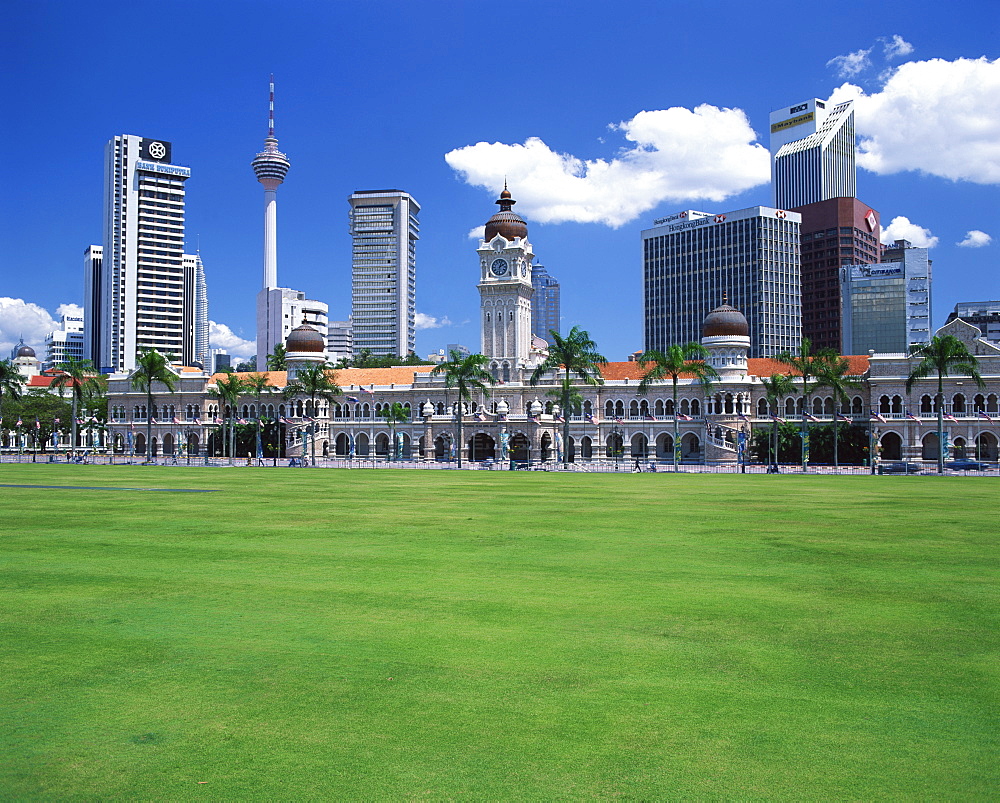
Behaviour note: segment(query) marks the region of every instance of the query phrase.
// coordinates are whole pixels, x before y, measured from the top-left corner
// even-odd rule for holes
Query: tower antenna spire
[[[273,74],[270,74],[269,93],[269,111],[268,134],[270,138],[274,138],[274,81]]]

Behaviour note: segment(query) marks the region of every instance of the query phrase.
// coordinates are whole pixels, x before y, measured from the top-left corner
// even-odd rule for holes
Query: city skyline
[[[14,190],[4,199],[2,232],[6,246],[0,309],[0,343],[43,338],[28,331],[42,317],[16,301],[38,305],[56,319],[62,304],[83,304],[82,252],[100,239],[101,147],[116,131],[155,133],[174,144],[177,163],[193,169],[187,192],[187,253],[199,250],[206,262],[215,348],[229,346],[223,324],[247,344],[254,340],[254,303],[261,261],[259,186],[245,164],[266,132],[261,115],[264,85],[272,71],[279,88],[281,138],[297,165],[282,188],[280,281],[328,304],[332,320],[350,314],[351,240],[344,219],[350,193],[369,186],[401,187],[421,200],[421,240],[416,276],[417,353],[422,355],[458,341],[474,347],[479,342],[476,241],[468,233],[483,224],[506,174],[544,264],[561,280],[563,331],[580,324],[615,360],[642,347],[642,232],[658,218],[689,207],[715,213],[769,203],[768,116],[795,98],[844,98],[847,84],[860,87],[858,196],[880,212],[887,239],[936,240],[933,328],[939,327],[957,302],[1000,295],[997,270],[1000,164],[993,128],[1000,115],[997,46],[990,35],[997,12],[990,3],[970,3],[959,20],[926,3],[843,6],[844,16],[865,15],[866,25],[834,32],[821,47],[794,32],[809,29],[822,10],[802,9],[791,15],[749,13],[733,2],[712,7],[721,27],[695,7],[617,9],[582,2],[584,17],[597,23],[569,33],[557,5],[512,3],[521,40],[481,50],[486,10],[469,3],[440,4],[429,11],[392,3],[393,15],[359,5],[322,9],[293,4],[273,26],[274,44],[262,56],[227,41],[231,5],[178,5],[186,21],[183,48],[193,59],[149,64],[141,75],[120,75],[121,51],[106,55],[92,43],[116,37],[127,54],[141,46],[109,5],[93,11],[62,3],[17,9],[13,21],[11,136],[23,153],[10,169]],[[360,35],[332,50],[310,30],[347,28],[382,37],[383,47],[409,62],[430,94],[398,90],[398,65],[365,62]],[[944,132],[958,159],[934,142],[897,139],[877,121],[907,110],[906,81],[918,82],[925,96],[918,128]],[[961,72],[963,92],[950,98],[943,89],[953,72]],[[662,143],[668,140],[688,149],[681,165]],[[720,136],[706,139],[698,126],[710,117]],[[265,7],[251,2],[240,9],[250,17]],[[976,135],[969,114],[988,120]],[[496,59],[504,52],[531,53],[523,58]]]

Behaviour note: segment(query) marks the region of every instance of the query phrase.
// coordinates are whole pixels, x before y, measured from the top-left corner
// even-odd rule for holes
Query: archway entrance
[[[527,462],[530,457],[530,445],[527,437],[522,433],[515,433],[510,440],[510,459],[516,462]]]
[[[552,459],[552,437],[550,433],[546,432],[542,435],[540,443],[541,451],[541,459],[543,462]]]
[[[188,436],[187,443],[187,452],[188,456],[196,457],[199,456],[199,448],[200,444],[198,435],[193,433]]]
[[[880,442],[881,446],[881,460],[901,460],[902,456],[902,439],[896,432],[887,432],[881,436]]]
[[[493,438],[487,434],[481,432],[476,434],[468,441],[468,459],[472,462],[482,461],[488,459],[496,459],[495,448],[495,442]]]
[[[977,436],[976,440],[977,458],[982,461],[994,462],[998,462],[998,440],[996,436],[988,432],[984,432]]]
[[[939,450],[939,444],[937,432],[926,434],[922,441],[922,459],[926,461],[937,461]]]

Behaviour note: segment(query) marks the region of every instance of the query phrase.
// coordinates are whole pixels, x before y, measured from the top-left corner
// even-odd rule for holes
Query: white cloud
[[[990,245],[992,241],[991,235],[979,230],[969,230],[962,241],[956,244],[961,247],[976,248],[984,247]]]
[[[890,224],[882,228],[881,235],[882,244],[891,244],[898,240],[907,240],[917,247],[928,248],[936,247],[940,239],[933,235],[930,230],[913,223],[906,216],[898,216],[893,218]]]
[[[78,304],[72,303],[60,304],[56,309],[56,315],[82,318],[84,315],[84,308]]]
[[[769,153],[759,142],[743,110],[736,108],[721,108],[704,104],[692,110],[680,107],[640,112],[631,119],[609,127],[634,145],[621,149],[614,158],[587,160],[554,150],[538,137],[529,137],[523,144],[479,143],[452,150],[444,156],[448,163],[467,183],[497,192],[507,176],[518,204],[517,211],[535,222],[597,222],[617,228],[665,201],[677,203],[699,201],[717,202],[769,181]]]
[[[854,77],[864,70],[871,66],[871,61],[869,57],[872,49],[860,49],[845,55],[837,56],[829,60],[826,66],[833,67],[839,77],[846,78]]]
[[[854,98],[856,110],[856,129],[859,136],[858,165],[879,175],[914,170],[945,178],[984,184],[1000,184],[1000,59],[990,61],[985,58],[971,59],[913,61],[902,64],[892,73],[881,90],[870,94],[853,84],[844,84],[833,92],[831,103]]]
[[[57,327],[57,323],[46,309],[34,303],[30,303],[18,298],[0,297],[0,358],[6,359],[22,337],[25,344],[34,348],[39,359],[44,359],[44,337]]]
[[[246,360],[256,355],[256,342],[241,338],[227,325],[210,321],[209,325],[210,329],[209,338],[210,347],[224,349],[231,355],[241,360]]]
[[[914,48],[912,44],[905,41],[899,34],[895,34],[890,37],[882,37],[878,40],[882,42],[884,55],[887,60],[908,55],[913,52]]]
[[[447,316],[440,318],[433,317],[417,311],[414,318],[414,326],[416,330],[432,329],[450,326],[453,324]]]

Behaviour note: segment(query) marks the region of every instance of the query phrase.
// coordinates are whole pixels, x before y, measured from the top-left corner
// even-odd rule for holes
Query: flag
[[[172,420],[172,423],[177,425],[181,425],[181,421],[176,417],[175,416]]]
[[[781,424],[786,423],[786,420],[776,415],[771,415],[770,417],[772,421]]]
[[[740,413],[737,418],[741,421],[749,423],[749,420],[745,414]]]
[[[870,420],[876,420],[882,423],[887,423],[886,419],[876,411],[872,410],[870,416]]]
[[[150,420],[152,424],[157,425],[158,423],[157,419],[155,417],[151,417]]]
[[[586,417],[586,421],[592,424],[596,423],[595,419],[593,415],[588,414]]]
[[[202,425],[202,421],[200,417],[196,417],[194,421],[196,425],[200,426]]]
[[[78,418],[77,417],[76,422],[78,425],[82,425],[86,423],[84,419],[80,418]]]
[[[374,395],[374,391],[363,387],[358,386],[361,391],[361,392],[366,393],[370,395]]]
[[[907,416],[908,418],[919,422],[920,420],[917,416],[911,413],[908,413]]]
[[[679,420],[684,421],[691,421],[693,417],[683,414],[677,414],[676,418]]]
[[[808,421],[813,422],[817,422],[821,419],[809,413],[805,413],[805,417]]]
[[[644,420],[649,421],[654,421],[656,420],[654,416],[647,413],[643,417]]]
[[[60,419],[58,418],[54,418],[53,420],[54,424],[58,424],[60,423]]]
[[[993,422],[993,418],[983,411],[979,411],[977,416],[984,418],[989,422]],[[20,418],[17,424],[20,425]]]
[[[842,413],[837,413],[837,420],[845,422],[852,423],[852,419],[848,416]]]
[[[566,419],[561,415],[556,415],[554,418],[555,421],[561,423],[565,422]]]
[[[348,402],[357,403],[359,403],[359,399],[357,397],[351,396],[346,397],[346,398]]]
[[[40,423],[38,418],[36,416],[35,427],[36,429],[40,429]]]
[[[22,420],[20,416],[19,415],[16,426],[19,427],[23,426],[22,425]]]
[[[943,417],[947,420],[957,423],[958,423],[956,418],[951,414],[949,413],[945,413]]]

